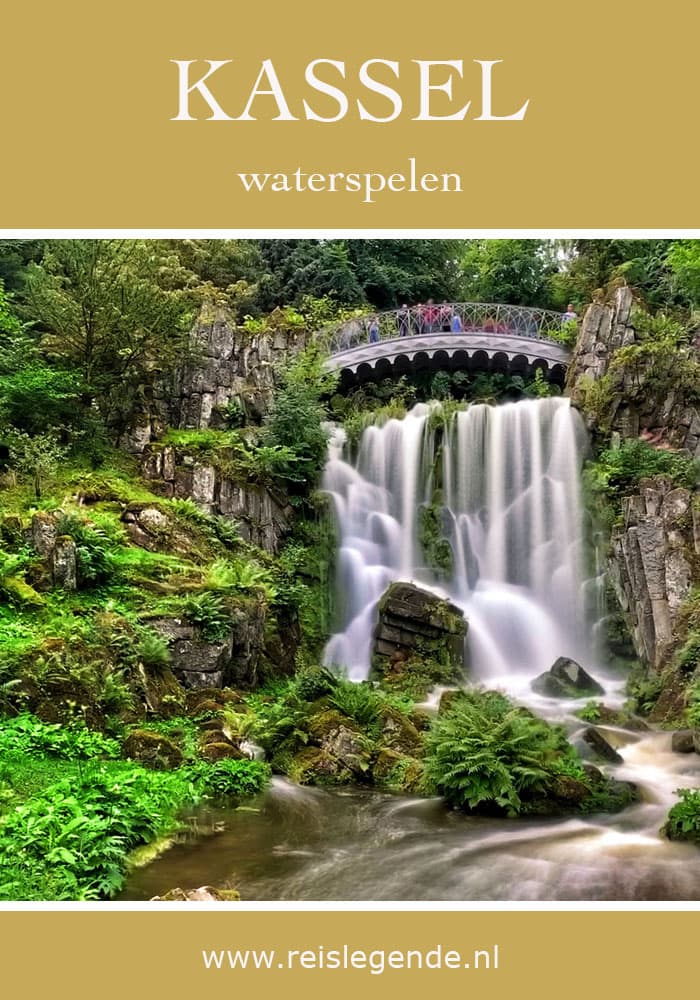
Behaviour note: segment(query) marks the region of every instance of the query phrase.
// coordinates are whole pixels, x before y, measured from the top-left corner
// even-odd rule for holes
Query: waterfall
[[[587,438],[580,418],[566,398],[549,398],[496,405],[476,404],[448,415],[438,403],[416,405],[405,417],[369,427],[362,434],[355,459],[341,429],[334,431],[323,486],[332,499],[338,530],[337,586],[340,626],[327,645],[324,662],[344,669],[352,679],[363,679],[368,675],[377,602],[391,581],[409,581],[443,596],[462,608],[469,622],[467,660],[474,679],[527,682],[564,654],[590,667],[594,650],[584,558],[580,470]],[[439,503],[444,536],[452,549],[452,570],[442,574],[427,564],[419,531],[421,506]]]

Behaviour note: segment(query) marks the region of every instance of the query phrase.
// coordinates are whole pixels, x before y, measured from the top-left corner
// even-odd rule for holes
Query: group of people
[[[538,324],[535,311],[523,310],[523,319],[514,325],[495,315],[489,315],[477,322],[465,320],[455,306],[450,304],[436,304],[431,298],[425,302],[409,307],[406,303],[393,313],[383,316],[381,331],[379,314],[346,323],[340,331],[340,348],[345,349],[358,344],[365,340],[371,343],[378,343],[382,337],[404,337],[442,332],[459,333],[474,330],[487,333],[516,334],[524,336],[538,336]],[[575,321],[577,316],[572,304],[568,304],[566,313],[562,317],[562,322]]]
[[[435,332],[463,332],[464,328],[460,315],[455,311],[454,307],[446,304],[436,305],[432,299],[428,299],[425,304],[421,303],[409,308],[407,304],[402,305],[399,310],[395,313],[396,331],[400,337],[427,334]],[[379,321],[377,315],[369,319],[368,334],[369,342],[379,342]]]

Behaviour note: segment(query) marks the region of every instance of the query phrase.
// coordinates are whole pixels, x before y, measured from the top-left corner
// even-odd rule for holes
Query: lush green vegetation
[[[636,342],[616,351],[607,375],[583,389],[583,407],[595,427],[597,456],[587,475],[593,492],[615,517],[645,477],[664,476],[686,489],[697,485],[697,467],[670,442],[609,439],[617,399],[641,406],[667,396],[697,406],[700,370],[693,346],[693,312],[700,304],[700,260],[697,241],[389,240],[99,240],[0,240],[0,898],[53,899],[109,898],[120,891],[135,849],[177,834],[183,815],[203,802],[236,806],[264,788],[270,767],[243,757],[244,738],[263,746],[273,770],[301,783],[331,786],[355,784],[401,793],[440,794],[455,808],[512,815],[622,808],[633,795],[584,767],[562,733],[496,692],[462,691],[433,720],[416,706],[432,686],[455,678],[426,653],[371,683],[353,684],[317,665],[331,627],[333,535],[325,499],[316,492],[327,449],[327,418],[342,422],[351,443],[373,422],[402,417],[416,401],[439,399],[430,426],[438,441],[454,411],[472,403],[543,397],[556,391],[539,372],[531,380],[494,373],[445,372],[377,383],[341,396],[313,346],[270,373],[273,401],[258,409],[242,395],[215,409],[212,429],[168,428],[163,403],[182,364],[201,364],[188,333],[197,315],[209,323],[223,308],[252,358],[263,334],[291,333],[300,345],[309,333],[360,313],[433,299],[499,301],[578,311],[622,280],[634,284],[639,304]],[[285,537],[275,556],[250,542],[250,525],[207,510],[167,483],[143,479],[138,463],[122,450],[126,432],[145,419],[154,427],[154,449],[169,448],[179,476],[205,465],[243,490],[266,491],[285,509]],[[173,673],[174,636],[181,627],[195,647],[240,643],[240,661],[257,663],[235,689],[192,691]],[[700,611],[695,592],[682,608],[672,667],[683,679],[682,723],[700,727]],[[448,576],[452,555],[442,523],[438,475],[432,500],[420,513],[420,541],[428,565]],[[698,841],[698,792],[686,790],[668,818],[667,835]],[[654,706],[665,681],[637,670],[630,688],[641,711]],[[63,576],[46,535],[74,557],[74,578]],[[602,705],[590,704],[580,714],[586,722],[605,722]],[[576,324],[563,326],[560,339],[571,343]]]
[[[180,814],[206,799],[233,805],[260,792],[267,781],[267,765],[249,760],[196,761],[171,772],[155,771],[120,759],[121,744],[83,727],[51,725],[27,714],[4,722],[0,739],[0,898],[31,899],[86,899],[111,897],[120,890],[129,867],[131,852],[138,847],[178,831]]]
[[[642,480],[657,476],[667,477],[676,486],[693,489],[699,481],[700,467],[686,452],[660,449],[640,439],[623,441],[618,447],[602,450],[595,461],[591,462],[586,471],[588,486],[616,511],[620,512],[622,499],[637,492]]]
[[[664,827],[664,832],[670,839],[688,841],[700,845],[700,789],[680,789],[678,792],[680,799],[670,810],[667,821]]]
[[[585,775],[581,764],[561,729],[549,725],[522,708],[517,707],[500,693],[471,691],[453,699],[432,729],[427,740],[426,770],[435,787],[454,807],[475,810],[480,807],[497,807],[514,816],[532,809],[555,792],[557,783],[565,776],[583,784]]]

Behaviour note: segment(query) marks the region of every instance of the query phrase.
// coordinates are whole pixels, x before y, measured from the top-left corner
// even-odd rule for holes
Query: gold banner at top
[[[71,0],[61,5],[17,6],[4,13],[2,76],[4,201],[1,228],[402,228],[692,228],[700,224],[695,187],[695,42],[700,15],[684,0],[673,0],[662,9],[596,0],[577,8],[549,0],[481,6],[439,2],[422,9],[359,0],[350,7],[329,7],[327,3],[240,5],[123,2],[117,9]]]

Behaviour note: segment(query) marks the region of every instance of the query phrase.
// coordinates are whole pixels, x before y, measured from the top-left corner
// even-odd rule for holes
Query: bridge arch
[[[482,303],[453,303],[413,310],[399,310],[353,319],[339,326],[319,333],[317,337],[329,352],[325,368],[340,372],[340,392],[346,391],[367,382],[440,371],[456,371],[500,373],[532,378],[538,369],[546,379],[563,387],[570,358],[570,350],[566,343],[566,318],[562,314],[524,307]]]

